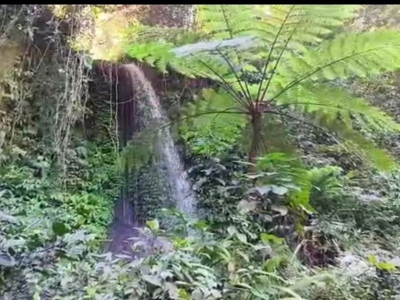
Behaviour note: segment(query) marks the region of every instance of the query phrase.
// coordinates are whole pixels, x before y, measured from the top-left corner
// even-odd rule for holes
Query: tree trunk
[[[254,164],[249,166],[249,172],[251,173],[255,173],[256,169],[254,165],[256,162],[257,157],[259,153],[261,142],[262,144],[262,115],[260,112],[256,112],[252,115],[251,120],[251,125],[252,131],[251,142],[249,151],[248,156],[248,162],[252,164]]]

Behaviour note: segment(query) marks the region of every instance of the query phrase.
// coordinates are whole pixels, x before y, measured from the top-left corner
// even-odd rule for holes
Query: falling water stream
[[[158,96],[150,83],[140,68],[134,64],[127,64],[121,68],[128,74],[127,78],[132,81],[132,85],[134,90],[132,94],[134,98],[129,100],[137,101],[137,114],[140,119],[143,129],[154,128],[155,126],[156,137],[153,148],[154,154],[156,157],[156,167],[158,180],[162,181],[162,185],[165,189],[166,194],[163,206],[170,206],[171,203],[177,209],[189,217],[194,217],[196,212],[196,199],[193,194],[189,180],[180,157],[168,126],[168,119],[163,110]],[[132,205],[128,199],[121,197],[118,201],[116,206],[115,213],[114,227],[111,233],[112,243],[116,244],[120,244],[132,234],[130,229],[135,222],[133,219]],[[119,245],[115,245],[110,248],[112,252],[121,252]]]
[[[160,179],[166,180],[165,184],[169,193],[168,198],[172,200],[175,204],[177,209],[188,215],[193,215],[195,211],[195,205],[196,201],[191,188],[187,174],[185,171],[180,157],[167,124],[168,120],[164,113],[159,100],[151,84],[146,78],[140,68],[133,64],[123,66],[129,73],[132,79],[137,86],[136,91],[139,103],[138,105],[139,109],[138,113],[143,119],[144,126],[149,127],[155,124],[161,127],[156,130],[157,139],[154,149],[159,162],[158,170]]]

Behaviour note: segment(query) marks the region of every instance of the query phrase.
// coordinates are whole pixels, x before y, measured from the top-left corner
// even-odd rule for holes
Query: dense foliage
[[[392,299],[400,294],[400,235],[400,193],[397,145],[399,126],[395,102],[381,104],[373,97],[380,91],[391,91],[399,64],[400,34],[389,27],[358,30],[349,24],[371,8],[355,5],[194,5],[188,10],[179,6],[163,12],[164,20],[158,20],[160,6],[152,13],[151,6],[99,5],[87,6],[65,5],[55,6],[1,5],[4,20],[0,33],[9,39],[0,42],[3,59],[0,81],[0,299],[238,299]],[[122,149],[119,139],[118,113],[113,82],[98,83],[92,59],[100,57],[104,47],[109,50],[106,59],[133,59],[142,66],[168,111],[173,110],[171,124],[197,198],[197,218],[191,218],[174,209],[163,209],[154,194],[157,185],[151,177],[157,168],[146,163],[152,155],[154,139],[152,130],[144,130]],[[117,199],[129,186],[126,173],[135,168],[136,179],[146,189],[131,191],[139,196],[133,204],[147,210],[136,219],[147,219],[145,227],[139,229],[141,236],[131,247],[143,255],[132,260],[130,256],[105,253]],[[166,78],[178,78],[178,85],[158,86]],[[179,27],[165,27],[184,20],[195,23]],[[111,81],[113,74],[103,70],[104,76]]]

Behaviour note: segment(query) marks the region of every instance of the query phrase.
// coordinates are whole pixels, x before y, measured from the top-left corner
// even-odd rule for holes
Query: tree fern
[[[177,47],[177,43],[168,42],[148,44],[151,54],[141,57],[140,46],[132,46],[129,53],[159,67],[163,71],[170,67],[188,76],[201,76],[211,78],[223,88],[216,94],[209,93],[206,101],[213,101],[211,106],[203,105],[192,107],[190,111],[191,116],[200,115],[196,126],[200,131],[208,134],[212,129],[220,131],[222,137],[227,134],[216,123],[227,124],[238,118],[243,122],[243,114],[247,114],[252,126],[261,130],[262,114],[267,113],[281,116],[287,114],[286,108],[295,109],[330,129],[343,132],[337,136],[352,139],[352,144],[355,148],[362,143],[366,145],[367,140],[352,129],[355,122],[368,130],[379,131],[399,131],[399,125],[383,112],[371,106],[363,99],[355,97],[342,89],[338,81],[356,77],[367,77],[385,71],[392,71],[400,66],[400,59],[397,53],[400,46],[400,34],[390,30],[382,30],[360,33],[338,33],[346,21],[353,17],[359,6],[353,5],[201,5],[197,7],[196,32],[201,40],[194,44]],[[253,152],[261,147],[261,132],[255,137],[253,129]],[[258,74],[254,85],[247,83],[248,74]],[[217,118],[214,109],[235,112],[231,115],[219,113]],[[365,149],[371,153],[377,151],[370,142]]]
[[[136,49],[144,48],[146,44],[161,43],[166,47],[158,47],[156,51],[149,52],[149,62],[161,60],[162,53],[170,51],[169,45],[181,45],[185,42],[204,41],[221,41],[241,36],[256,37],[263,43],[264,51],[260,51],[261,46],[258,50],[256,55],[252,57],[247,53],[248,58],[261,59],[262,55],[267,56],[272,47],[277,50],[282,49],[286,39],[291,35],[291,41],[286,47],[298,51],[302,48],[305,49],[303,43],[321,42],[321,35],[331,33],[334,28],[341,26],[344,21],[352,16],[358,6],[354,5],[335,6],[333,10],[331,6],[321,5],[300,5],[296,6],[280,5],[198,5],[196,9],[196,31],[185,31],[175,28],[159,28],[137,25],[130,29],[127,54],[134,58],[141,55],[140,50],[137,54]],[[172,67],[179,69],[184,68],[169,56],[168,61]],[[274,41],[279,30],[279,39]],[[180,60],[181,65],[188,62]],[[286,25],[281,29],[282,21]],[[203,76],[197,71],[196,76]],[[295,29],[297,34],[292,34]],[[201,47],[198,43],[195,47]]]

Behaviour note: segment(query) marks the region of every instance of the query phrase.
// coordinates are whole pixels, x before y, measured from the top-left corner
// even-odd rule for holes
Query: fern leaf
[[[306,113],[312,113],[317,112],[332,116],[332,119],[336,119],[339,114],[343,116],[344,120],[348,120],[348,115],[355,117],[362,122],[372,130],[383,132],[400,132],[400,125],[384,112],[378,108],[373,106],[365,99],[355,97],[348,92],[338,87],[326,84],[315,84],[309,83],[294,87],[286,93],[281,95],[277,100],[278,104],[298,109]],[[350,121],[345,122],[349,125]]]
[[[333,121],[331,120],[327,121],[321,118],[317,121],[332,132],[336,133],[344,143],[345,148],[349,151],[359,155],[364,161],[368,163],[373,167],[377,168],[383,171],[386,171],[398,168],[398,165],[391,154],[386,150],[377,148],[375,144],[367,139],[360,133],[347,126],[338,120]]]
[[[205,33],[208,37],[208,39],[214,39],[218,40],[229,39],[234,37],[247,35],[248,29],[251,29],[254,25],[254,5],[198,5],[196,9],[197,13],[196,17],[198,30]]]
[[[309,80],[323,80],[344,79],[355,76],[360,77],[366,77],[381,73],[383,71],[393,71],[400,67],[400,58],[397,53],[400,49],[400,32],[389,30],[378,30],[373,32],[340,34],[333,39],[322,43],[317,49],[311,48],[300,56],[293,53],[288,53],[283,61],[279,70],[279,74],[275,79],[280,90],[283,86],[286,90],[293,83]]]
[[[324,36],[332,32],[336,28],[343,26],[344,22],[352,18],[361,7],[360,5],[332,5],[330,6],[324,5],[268,5],[259,7],[265,7],[264,9],[266,16],[265,18],[272,24],[281,24],[286,17],[289,11],[291,11],[289,19],[285,26],[287,30],[291,30],[295,27],[298,28],[298,38],[300,41],[302,36],[307,38],[302,40],[311,42],[315,41],[317,42],[321,41],[321,35]]]
[[[164,56],[164,59],[174,59],[174,55],[169,51],[173,48],[173,44],[169,43],[160,43],[155,42],[151,43],[137,44],[130,45],[126,48],[125,52],[131,57],[137,59],[141,61],[146,61],[151,64],[160,59]]]
[[[242,131],[246,123],[246,119],[239,109],[238,105],[230,95],[223,91],[219,91],[211,89],[203,89],[201,98],[194,103],[187,105],[182,113],[185,117],[180,126],[180,130],[183,135],[187,137],[194,138],[191,144],[202,144],[203,147],[209,147],[208,143],[221,143],[233,145],[235,141],[239,138]]]
[[[297,30],[297,36],[292,40],[307,42],[317,42],[321,41],[321,35],[325,35],[331,33],[333,29],[342,26],[345,21],[353,17],[356,11],[362,7],[358,5],[333,5],[329,6],[325,5],[200,5],[196,8],[198,12],[197,17],[199,30],[204,32],[208,35],[210,39],[223,39],[232,38],[233,36],[256,35],[267,42],[271,42],[274,37],[279,26],[286,20],[284,31],[282,36],[296,28]]]

